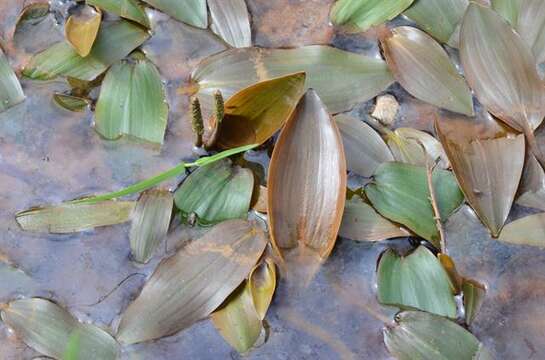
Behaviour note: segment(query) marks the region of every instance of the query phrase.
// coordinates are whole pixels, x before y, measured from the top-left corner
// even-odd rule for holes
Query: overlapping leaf
[[[516,200],[517,204],[527,207],[539,209],[545,211],[545,172],[537,160],[532,154],[528,154],[525,165],[520,185],[518,191],[520,194]]]
[[[498,238],[500,241],[512,244],[521,245],[527,245],[545,248],[545,213],[537,213],[539,214],[530,215],[514,221],[506,225]]]
[[[75,96],[59,93],[55,93],[53,96],[54,101],[60,106],[70,111],[78,111],[76,112],[84,111],[90,104],[90,100],[82,97]]]
[[[20,83],[1,48],[0,51],[0,113],[15,105],[24,101],[25,97]]]
[[[196,27],[205,29],[208,25],[208,18],[206,0],[143,0],[147,3],[171,16],[175,19]]]
[[[397,128],[394,132],[388,131],[386,136],[388,145],[396,161],[407,163],[420,166],[425,166],[429,163],[433,163],[438,159],[438,166],[444,169],[449,169],[449,162],[446,154],[440,142],[432,136],[425,132],[411,128]]]
[[[343,25],[354,30],[365,31],[373,26],[381,24],[397,16],[412,4],[413,0],[338,0],[333,6],[331,12],[331,21],[336,25]]]
[[[101,12],[90,6],[83,5],[79,13],[72,14],[68,19],[65,25],[65,37],[68,42],[81,57],[86,57],[90,52],[98,33],[101,21]]]
[[[211,107],[213,93],[219,89],[225,97],[230,97],[236,92],[256,82],[298,72],[306,72],[307,86],[316,90],[331,113],[335,113],[348,110],[358,103],[372,98],[388,87],[394,81],[384,61],[377,59],[343,51],[327,46],[308,46],[294,49],[262,49],[258,48],[232,49],[210,57],[201,62],[193,72],[191,78],[198,87],[199,98],[204,106]]]
[[[531,48],[538,63],[541,63],[545,61],[545,2],[541,0],[523,0],[521,5],[516,29],[521,36]]]
[[[518,22],[519,14],[521,6],[526,0],[491,0],[491,4],[493,9],[502,16],[514,27],[515,27]]]
[[[304,249],[309,248],[325,258],[329,255],[335,243],[342,216],[345,201],[346,175],[346,164],[341,137],[336,125],[315,91],[308,90],[283,129],[274,149],[269,169],[268,184],[268,198],[269,222],[273,245],[278,250],[299,247]]]
[[[257,264],[252,270],[248,278],[249,290],[251,294],[255,308],[260,319],[263,320],[271,303],[276,287],[276,267],[274,262],[269,257]]]
[[[238,48],[251,46],[252,38],[248,10],[244,0],[208,0],[208,7],[210,8],[211,24],[212,31],[218,35],[230,45]]]
[[[137,0],[87,0],[86,2],[87,4],[95,6],[124,18],[135,21],[143,26],[150,27],[149,20],[143,8],[138,4]]]
[[[462,286],[463,295],[463,299],[465,314],[465,320],[467,324],[471,324],[482,305],[486,294],[486,288],[481,284],[473,280],[468,279],[464,279]]]

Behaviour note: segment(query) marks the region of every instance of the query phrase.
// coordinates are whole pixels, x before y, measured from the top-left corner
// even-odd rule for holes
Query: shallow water
[[[93,131],[91,112],[71,113],[56,106],[51,99],[52,92],[68,90],[64,81],[44,82],[22,81],[27,101],[0,114],[0,257],[16,264],[22,271],[0,266],[0,303],[21,296],[43,296],[59,302],[82,320],[108,327],[138,292],[145,279],[160,259],[161,253],[147,266],[137,266],[129,260],[128,225],[113,226],[73,235],[47,235],[22,232],[15,223],[14,213],[35,205],[55,203],[87,194],[105,192],[133,183],[167,169],[183,159],[194,158],[189,120],[187,116],[188,98],[178,90],[187,85],[191,70],[202,58],[225,49],[224,44],[209,32],[192,28],[154,12],[155,34],[142,48],[158,67],[165,81],[171,112],[164,146],[160,149],[125,140],[105,141]],[[245,357],[252,359],[390,359],[382,341],[383,320],[391,318],[396,309],[379,306],[375,297],[375,265],[384,244],[367,244],[340,239],[330,258],[307,287],[282,279],[267,317],[269,336],[266,343]],[[545,251],[527,247],[505,245],[491,239],[469,208],[463,207],[447,222],[448,248],[462,274],[486,283],[489,289],[486,300],[471,329],[499,359],[545,359]],[[335,32],[328,24],[329,0],[248,0],[255,44],[264,47],[282,47],[329,43],[346,50],[378,57],[379,50],[373,33],[349,35]],[[240,358],[206,320],[174,336],[124,349],[125,359],[170,359],[179,357],[203,359]],[[396,84],[387,91],[396,96],[402,106],[394,124],[432,131],[436,109],[412,98]],[[0,323],[0,360],[29,359],[38,355],[19,341]],[[34,51],[57,40],[62,33],[55,29],[54,34],[34,31],[26,46]],[[12,25],[4,21],[22,1],[0,0],[0,36]],[[19,67],[26,55],[17,43],[8,53],[14,66]],[[169,237],[169,249],[174,249],[181,239],[195,236],[183,229]],[[116,287],[119,282],[135,273],[99,305],[89,306]],[[351,113],[360,117],[370,109],[372,101],[358,106]],[[526,210],[517,208],[511,218],[520,217]],[[172,189],[180,179],[162,185]]]

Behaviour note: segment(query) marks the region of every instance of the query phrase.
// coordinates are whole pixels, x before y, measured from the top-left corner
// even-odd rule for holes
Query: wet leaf
[[[132,20],[146,27],[150,28],[149,20],[144,10],[138,3],[136,0],[87,0],[86,3],[93,6],[98,7],[106,11],[127,19]]]
[[[225,102],[224,118],[219,128],[216,141],[218,147],[225,149],[252,144],[260,144],[266,141],[284,125],[304,92],[305,73],[297,73],[286,76],[260,82],[243,89],[232,96]]]
[[[474,114],[473,108],[472,95],[463,77],[459,75],[444,49],[431,37],[417,28],[406,26],[401,26],[392,29],[390,34],[381,39],[382,46],[386,60],[397,81],[412,95],[421,100],[441,108],[470,116]]]
[[[315,251],[323,258],[327,258],[335,243],[342,216],[345,201],[346,175],[346,164],[341,137],[336,125],[315,91],[309,89],[299,103],[280,135],[274,149],[269,167],[268,186],[268,197],[269,221],[272,243],[276,250],[298,247]]]
[[[146,263],[150,260],[154,252],[166,236],[169,227],[173,205],[173,194],[166,190],[147,190],[141,194],[132,216],[132,221],[130,233],[130,238],[131,250],[133,257],[137,262]]]
[[[196,27],[205,29],[208,25],[208,18],[206,0],[144,0],[146,3],[180,21]]]
[[[544,89],[537,72],[534,57],[529,48],[502,18],[492,10],[472,2],[466,13],[461,30],[461,42],[460,51],[461,59],[467,80],[480,102],[494,115],[515,129],[524,132],[528,137],[533,136],[532,131],[542,122],[544,115],[543,102]]]
[[[424,246],[420,246],[407,256],[400,256],[394,251],[389,248],[381,257],[378,265],[377,274],[378,300],[381,304],[396,306],[402,309],[417,309],[452,318],[456,318],[457,308],[454,296],[451,290],[452,285],[449,276],[435,255]]]
[[[101,12],[90,6],[83,5],[78,13],[71,14],[65,25],[65,36],[68,43],[72,45],[77,54],[85,58],[90,52],[96,38],[101,22]]]
[[[464,279],[462,286],[463,296],[463,300],[465,312],[465,320],[468,325],[470,325],[474,319],[477,313],[480,309],[484,301],[486,293],[486,288],[481,284],[473,280],[469,279]]]
[[[384,162],[393,161],[394,159],[388,147],[378,133],[367,124],[348,115],[340,114],[334,118],[342,136],[343,143],[346,156],[348,169],[362,176],[368,177],[372,176],[378,166]]]
[[[520,185],[518,191],[520,195],[515,201],[518,205],[538,209],[545,211],[545,172],[535,157],[531,154],[527,154],[527,157]]]
[[[53,98],[56,103],[67,110],[72,111],[80,112],[85,110],[90,104],[90,100],[83,97],[74,96],[60,93],[54,93]]]
[[[41,298],[30,298],[11,302],[2,311],[1,317],[5,324],[14,331],[17,336],[26,344],[42,354],[58,359],[64,359],[65,352],[73,347],[74,339],[78,337],[77,350],[77,360],[90,360],[101,359],[105,360],[116,359],[119,353],[119,345],[111,335],[94,325],[81,323],[64,309],[52,302]]]
[[[199,98],[204,106],[211,108],[213,94],[218,88],[227,99],[236,92],[250,85],[260,81],[299,72],[306,72],[307,86],[316,90],[328,108],[331,113],[347,111],[360,102],[371,99],[384,90],[392,83],[393,79],[384,61],[377,59],[343,51],[327,46],[307,46],[294,49],[264,49],[258,48],[232,49],[210,57],[201,62],[193,72],[191,77],[198,89]]]
[[[251,170],[231,165],[230,160],[223,160],[202,167],[196,170],[186,179],[175,193],[174,198],[176,206],[182,213],[183,217],[188,217],[192,214],[196,214],[198,223],[202,225],[215,224],[226,220],[247,217],[253,190],[254,178]]]
[[[0,48],[0,113],[15,105],[24,101],[25,97],[20,83],[15,73],[11,67],[6,57]]]
[[[253,268],[248,278],[248,284],[250,293],[259,318],[263,320],[265,317],[272,300],[276,287],[276,267],[274,262],[270,258],[266,258]]]
[[[545,213],[537,213],[539,214],[530,215],[519,219],[507,224],[502,231],[498,239],[503,242],[519,245],[527,245],[545,248]]]
[[[331,12],[331,20],[334,25],[343,25],[355,30],[364,31],[368,30],[370,27],[381,24],[396,17],[412,4],[413,0],[338,0],[333,6]]]
[[[422,360],[455,359],[491,360],[492,357],[475,336],[465,329],[447,318],[423,312],[413,311],[401,312],[396,317],[396,325],[387,327],[384,331],[384,341],[390,353],[398,360],[411,360],[418,359]]]
[[[421,166],[426,166],[427,162],[433,163],[439,159],[438,165],[440,168],[449,169],[449,161],[445,152],[440,142],[432,136],[425,132],[411,128],[399,128],[392,132],[388,132],[386,136],[388,145],[396,161]]]
[[[449,277],[452,287],[452,291],[455,295],[460,293],[462,286],[463,278],[459,275],[454,262],[451,257],[443,253],[438,253],[437,257],[439,261],[447,273]]]
[[[92,204],[76,203],[66,203],[56,206],[30,209],[16,214],[16,220],[20,227],[26,231],[48,233],[66,233],[79,232],[97,227],[117,224],[125,222],[129,220],[135,204],[130,201],[105,201]]]
[[[403,229],[398,225],[386,219],[379,214],[368,204],[362,198],[354,197],[350,200],[346,201],[341,226],[339,230],[339,236],[345,237],[353,240],[362,241],[378,241],[392,238],[409,236],[409,232]]]
[[[403,14],[415,22],[421,29],[442,43],[456,43],[458,40],[452,41],[452,37],[456,35],[456,31],[462,19],[469,2],[468,0],[416,0]]]
[[[126,344],[136,343],[171,335],[210,315],[242,282],[260,257],[267,243],[266,235],[259,228],[243,220],[230,220],[217,225],[199,239],[190,243],[171,257],[161,262],[138,296],[123,313],[117,336],[118,340]]]
[[[211,24],[212,31],[218,35],[230,45],[238,48],[251,46],[252,38],[248,10],[244,0],[208,0],[208,7],[210,8]]]
[[[168,120],[168,105],[166,101],[165,92],[158,70],[150,61],[144,57],[128,61],[124,60],[112,66],[105,76],[97,103],[95,114],[95,128],[98,133],[107,139],[116,139],[124,135],[128,135],[151,142],[162,144]]]
[[[268,205],[267,191],[268,191],[266,187],[261,185],[260,185],[258,190],[253,189],[255,190],[254,191],[252,202],[252,208],[257,211],[262,213],[266,213],[268,212],[267,203]],[[257,195],[255,194],[256,192],[257,190]]]
[[[63,41],[35,55],[25,67],[22,73],[27,77],[38,80],[48,80],[60,76],[68,76],[89,81],[94,79],[114,63],[127,55],[134,49],[143,43],[150,35],[140,27],[123,20],[102,24],[90,54],[84,58],[78,55],[69,44]]]
[[[535,56],[537,63],[541,63],[545,61],[545,2],[541,0],[523,0],[521,6],[516,29],[526,43],[531,47],[532,51]]]
[[[493,9],[502,16],[514,27],[515,27],[518,21],[520,8],[522,3],[527,0],[491,0],[491,4]]]
[[[406,226],[420,236],[435,243],[438,239],[438,235],[429,193],[426,172],[426,168],[402,163],[385,163],[378,167],[374,177],[374,181],[366,187],[366,194],[374,208],[382,215],[389,219]],[[449,215],[463,202],[463,196],[453,175],[448,171],[438,169],[433,172],[433,185],[442,221],[446,220]]]

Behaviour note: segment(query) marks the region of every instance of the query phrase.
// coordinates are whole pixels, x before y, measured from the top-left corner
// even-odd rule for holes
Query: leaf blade
[[[199,28],[205,29],[208,25],[206,0],[143,0],[147,3],[171,16],[177,20]]]
[[[507,243],[518,245],[524,245],[535,246],[541,248],[545,248],[545,213],[537,213],[539,214],[530,215],[509,223],[504,227],[497,240]]]
[[[211,30],[218,35],[233,47],[241,48],[251,46],[252,38],[248,10],[244,0],[208,0],[207,2],[210,9],[211,23]]]
[[[413,0],[368,0],[364,1],[352,0],[338,0],[332,7],[330,18],[333,24],[350,26],[357,29],[362,32],[367,30],[371,27],[385,22],[394,18],[402,12],[413,3]]]
[[[135,0],[87,0],[87,4],[95,6],[112,13],[124,18],[134,21],[146,27],[150,28],[149,20],[143,8],[139,6]]]
[[[11,67],[2,49],[0,49],[0,94],[2,94],[0,100],[0,113],[24,101],[25,97],[22,87],[15,73]]]

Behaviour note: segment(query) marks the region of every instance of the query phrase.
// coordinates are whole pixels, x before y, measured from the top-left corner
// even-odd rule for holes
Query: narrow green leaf
[[[396,17],[412,4],[414,0],[338,0],[333,6],[331,12],[331,21],[336,25],[344,25],[351,29],[362,31],[366,31],[371,27],[381,24]]]
[[[132,216],[132,223],[130,233],[130,242],[132,255],[135,261],[143,263],[147,263],[152,257],[154,252],[166,236],[169,227],[173,205],[173,195],[167,190],[149,190],[142,193],[137,203]]]
[[[107,139],[115,139],[124,135],[128,135],[162,145],[168,118],[168,107],[164,88],[158,70],[148,59],[144,58],[134,60],[122,61],[114,65],[108,72],[103,81],[95,112],[95,130]]]
[[[15,105],[24,101],[25,97],[20,83],[15,73],[11,67],[6,57],[0,48],[0,113]]]
[[[234,47],[250,47],[252,42],[252,37],[248,10],[246,5],[245,0],[208,0],[208,7],[210,8],[211,24],[212,31],[218,35],[229,44]]]
[[[67,42],[60,42],[34,56],[24,68],[23,74],[31,79],[42,80],[48,80],[60,76],[68,76],[83,80],[93,80],[110,66],[127,55],[149,38],[149,34],[139,26],[126,21],[121,20],[102,24],[90,54],[84,58],[79,56]]]
[[[433,242],[438,240],[438,233],[431,204],[425,168],[403,163],[387,163],[380,165],[375,174],[373,182],[366,187],[366,194],[377,211],[387,218],[401,224],[405,225],[421,237]],[[443,221],[463,202],[463,196],[451,172],[437,169],[433,173],[433,185],[441,217]]]
[[[407,311],[396,315],[396,325],[387,327],[384,331],[384,341],[390,353],[398,360],[450,360],[459,359],[492,360],[491,356],[475,336],[465,329],[449,319],[423,312]]]
[[[468,279],[464,279],[462,284],[463,300],[465,312],[465,320],[468,325],[471,324],[482,305],[486,294],[486,290],[485,286],[473,280]]]
[[[146,27],[150,28],[149,20],[144,10],[138,3],[136,0],[86,0],[87,4],[95,6],[124,18],[134,21]]]
[[[254,178],[251,170],[232,165],[227,159],[199,168],[188,177],[174,194],[175,204],[185,217],[195,213],[198,222],[202,225],[214,224],[229,219],[246,218],[249,209],[253,188]]]
[[[519,245],[527,245],[545,248],[545,213],[537,213],[539,214],[530,215],[519,219],[505,225],[498,239],[503,242]]]
[[[82,97],[75,96],[59,93],[54,93],[53,98],[56,103],[67,110],[72,111],[80,112],[85,110],[90,104],[90,100]]]
[[[66,359],[65,355],[69,352],[78,360],[115,360],[119,353],[119,345],[111,335],[94,325],[81,323],[64,309],[52,302],[41,298],[30,298],[11,302],[1,313],[2,321],[26,344],[42,354],[58,359]],[[75,345],[77,338],[77,348]]]
[[[509,22],[513,27],[516,27],[519,17],[519,12],[522,4],[526,0],[491,0],[491,4],[493,9]]]
[[[381,304],[396,306],[402,309],[417,309],[444,316],[456,318],[457,306],[451,288],[450,278],[438,259],[425,246],[420,246],[407,256],[400,256],[394,251],[389,249],[381,256],[377,271],[378,300]]]
[[[96,227],[118,224],[129,220],[134,207],[134,202],[126,201],[106,201],[93,204],[87,204],[67,203],[55,206],[30,209],[16,214],[16,221],[23,230],[35,232],[58,233],[69,233],[92,229]]]
[[[206,0],[144,0],[145,2],[169,15],[177,20],[199,28],[207,28],[208,24],[208,18]]]

